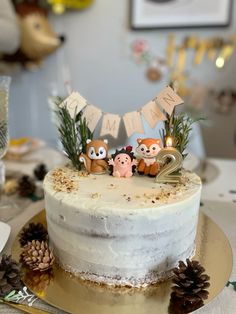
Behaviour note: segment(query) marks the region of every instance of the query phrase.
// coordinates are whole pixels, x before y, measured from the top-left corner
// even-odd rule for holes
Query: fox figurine
[[[137,172],[141,175],[147,175],[151,177],[155,177],[159,171],[160,170],[160,166],[158,162],[157,163],[156,158],[158,154],[161,149],[161,141],[160,139],[148,138],[143,138],[145,139],[138,138],[137,140],[138,146],[136,149],[136,151],[141,158],[138,163]]]

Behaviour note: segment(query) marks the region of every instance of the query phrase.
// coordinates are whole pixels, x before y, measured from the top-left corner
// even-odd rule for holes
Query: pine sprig
[[[236,290],[236,281],[232,282],[228,281],[228,283],[226,285],[227,288],[229,285],[232,285],[235,292]]]
[[[178,115],[175,114],[175,110],[174,109],[171,115],[167,115],[167,119],[164,123],[164,127],[160,132],[160,134],[164,147],[166,147],[166,138],[170,136],[173,140],[173,147],[175,147],[182,155],[184,159],[188,154],[184,153],[189,143],[190,133],[191,133],[193,124],[198,121],[203,120],[203,118],[192,118],[187,115],[183,113]]]
[[[90,130],[87,125],[87,122],[85,116],[83,119],[81,112],[79,112],[76,117],[77,129],[79,136],[79,144],[80,150],[84,153],[86,153],[86,144],[87,139],[91,139],[93,138],[93,134]]]
[[[63,146],[64,150],[68,157],[71,161],[73,166],[78,170],[81,170],[82,165],[79,160],[79,156],[82,152],[86,154],[86,145],[87,139],[93,139],[93,134],[88,127],[87,122],[85,117],[82,117],[82,112],[80,112],[72,118],[68,110],[65,106],[61,106],[61,108],[57,102],[57,105],[56,113],[58,117],[59,123],[58,129],[60,136],[60,140]]]
[[[81,163],[79,160],[80,149],[79,147],[77,131],[76,124],[76,117],[72,118],[67,108],[63,106],[58,108],[57,113],[59,120],[59,125],[58,129],[60,136],[60,140],[66,153],[68,157],[71,161],[73,166],[78,170],[81,170]]]

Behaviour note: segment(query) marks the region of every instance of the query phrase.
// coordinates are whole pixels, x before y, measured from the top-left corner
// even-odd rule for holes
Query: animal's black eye
[[[91,155],[93,155],[94,151],[91,151]]]
[[[35,29],[40,29],[40,24],[39,23],[35,23],[34,26]]]
[[[103,151],[101,149],[100,154],[103,154]]]
[[[141,148],[141,151],[144,151],[144,148]]]
[[[152,147],[153,150],[156,150],[156,147]]]

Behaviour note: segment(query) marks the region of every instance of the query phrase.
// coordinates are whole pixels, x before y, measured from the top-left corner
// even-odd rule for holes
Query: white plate
[[[9,225],[0,221],[0,254],[5,246],[10,234],[11,228]]]
[[[21,161],[14,161],[6,160],[5,162],[7,171],[20,172],[32,176],[34,168],[39,164],[42,163],[46,164],[47,168],[50,170],[55,167],[59,165],[65,164],[68,160],[61,152],[49,147],[45,146],[26,155],[24,157]]]

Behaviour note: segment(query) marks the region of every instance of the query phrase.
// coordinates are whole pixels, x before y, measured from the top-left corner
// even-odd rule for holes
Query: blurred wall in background
[[[10,105],[10,132],[12,137],[29,135],[43,138],[49,143],[55,145],[57,140],[56,130],[50,120],[50,114],[47,99],[51,94],[66,95],[64,80],[71,80],[73,89],[77,90],[93,104],[100,107],[103,111],[122,114],[128,111],[137,110],[159,92],[168,83],[167,77],[158,83],[152,83],[145,78],[145,67],[139,66],[132,60],[130,45],[134,39],[146,39],[149,43],[152,51],[164,56],[167,42],[167,36],[171,31],[163,30],[139,31],[131,31],[129,27],[129,1],[125,0],[114,1],[106,0],[96,0],[89,10],[78,12],[70,12],[60,16],[52,16],[51,20],[57,32],[66,34],[67,40],[64,46],[46,60],[42,69],[36,72],[21,72],[14,76],[11,92]],[[206,103],[204,110],[212,120],[209,126],[203,130],[204,139],[207,155],[232,158],[236,156],[236,147],[235,143],[236,131],[236,105],[230,115],[224,116],[214,113],[210,104]],[[229,87],[236,88],[236,54],[232,58],[222,71],[217,70],[213,65],[206,61],[200,66],[195,68],[189,64],[191,71],[191,77],[206,85],[216,88]],[[234,8],[232,25],[228,28],[197,29],[179,30],[173,32],[178,41],[190,34],[195,34],[202,37],[231,35],[236,32],[236,4]],[[120,144],[126,133],[121,129],[118,144]]]

